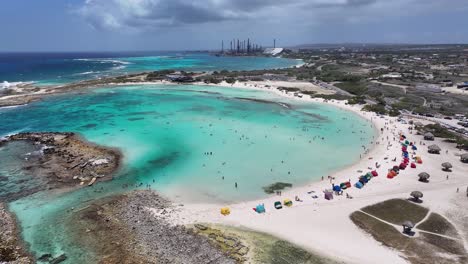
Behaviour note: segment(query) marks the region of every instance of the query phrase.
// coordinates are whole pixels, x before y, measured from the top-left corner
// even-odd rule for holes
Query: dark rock
[[[52,257],[52,255],[48,253],[46,254],[44,254],[40,256],[37,260],[40,261],[44,262],[45,261],[49,261]]]
[[[61,255],[56,258],[53,259],[48,263],[53,264],[58,264],[66,260],[67,258],[68,257],[64,254]]]

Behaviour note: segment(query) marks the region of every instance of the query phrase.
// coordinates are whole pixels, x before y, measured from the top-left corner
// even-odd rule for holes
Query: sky
[[[264,46],[271,46],[274,38],[277,38],[277,46],[288,47],[303,44],[330,43],[468,43],[468,0],[1,0],[0,5],[0,52],[16,51],[106,51],[220,49],[222,39],[227,43],[233,38],[250,39]]]

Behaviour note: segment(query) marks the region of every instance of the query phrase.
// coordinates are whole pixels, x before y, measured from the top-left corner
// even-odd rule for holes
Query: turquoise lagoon
[[[64,194],[42,192],[10,203],[11,210],[16,213],[22,228],[22,235],[37,256],[46,253],[57,255],[64,252],[69,256],[68,263],[89,262],[92,257],[75,246],[72,240],[66,236],[66,227],[62,224],[67,215],[67,210],[79,207],[98,198],[127,191],[131,189],[144,189],[147,184],[175,201],[186,203],[217,203],[221,204],[265,197],[262,187],[278,181],[293,183],[296,187],[317,180],[333,171],[357,162],[362,151],[362,145],[367,145],[376,135],[371,123],[352,113],[324,104],[308,103],[286,98],[265,91],[202,86],[148,85],[104,88],[84,93],[54,97],[22,107],[0,110],[0,136],[21,131],[72,131],[80,133],[88,140],[103,145],[120,148],[124,155],[123,167],[112,181]],[[13,165],[11,151],[15,152],[16,159],[25,157],[19,152],[28,150],[25,145],[15,151],[0,149],[0,174],[8,176],[7,184],[15,186],[15,177],[26,177]],[[20,184],[35,184],[31,180]],[[127,184],[133,187],[122,188]]]

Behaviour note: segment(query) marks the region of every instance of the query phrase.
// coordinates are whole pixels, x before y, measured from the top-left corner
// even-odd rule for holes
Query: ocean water
[[[69,193],[61,194],[45,191],[10,203],[11,210],[16,213],[22,228],[22,235],[37,256],[46,253],[57,255],[65,252],[69,258],[66,263],[92,263],[93,256],[77,247],[67,235],[67,227],[63,224],[71,208],[78,208],[91,201],[107,195],[142,188],[147,184],[173,200],[188,203],[200,202],[221,204],[265,197],[262,187],[279,181],[291,183],[296,186],[317,180],[333,171],[356,162],[362,152],[362,145],[367,145],[376,135],[371,123],[352,113],[325,104],[307,103],[280,97],[276,94],[254,90],[185,85],[176,86],[152,85],[103,88],[85,93],[52,97],[26,106],[0,110],[0,136],[21,131],[72,131],[80,133],[87,139],[98,144],[120,148],[125,156],[122,168],[113,180]],[[6,185],[26,188],[36,183],[32,180],[19,182],[16,176],[21,173],[11,160],[25,158],[20,148],[5,149],[0,147],[0,174],[7,177]],[[23,151],[32,151],[25,146]],[[132,187],[123,188],[126,183]],[[13,149],[15,158],[11,158]],[[0,192],[8,191],[0,188]]]
[[[61,84],[88,79],[146,71],[151,71],[169,69],[191,71],[240,70],[250,70],[292,67],[303,63],[297,60],[282,58],[254,57],[217,57],[209,53],[181,52],[128,52],[124,53],[0,53],[0,84],[5,81],[10,82],[35,82],[40,85],[48,85]]]

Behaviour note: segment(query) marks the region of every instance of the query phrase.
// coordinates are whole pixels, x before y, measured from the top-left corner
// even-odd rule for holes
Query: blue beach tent
[[[356,181],[355,187],[359,189],[363,188],[364,185],[359,181],[357,183]]]
[[[333,187],[333,191],[338,192],[342,191],[341,190],[341,187],[338,185],[334,185]]]
[[[265,209],[264,204],[260,204],[256,206],[256,210],[254,210],[258,213],[265,213],[266,210]]]

